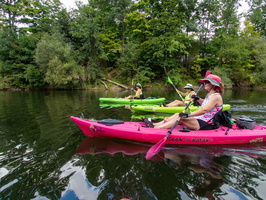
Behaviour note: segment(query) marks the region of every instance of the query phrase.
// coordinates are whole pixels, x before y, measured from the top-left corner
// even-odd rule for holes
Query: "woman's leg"
[[[132,95],[129,96],[124,98],[127,99],[131,99],[132,97]]]
[[[188,128],[194,130],[198,130],[200,129],[200,125],[197,119],[193,117],[189,117],[187,118],[182,118],[181,117],[180,122],[182,122],[182,124]]]
[[[172,102],[168,104],[167,103],[167,107],[172,107],[181,106],[185,106],[185,105],[182,101],[178,100],[176,100]]]
[[[199,130],[200,128],[200,126],[197,120],[193,117],[185,118],[181,118],[179,117],[179,113],[174,114],[176,115],[171,116],[167,122],[162,121],[158,123],[154,124],[154,128],[165,129],[171,128],[174,124],[176,120],[177,120],[186,126],[187,128],[195,130]]]
[[[176,121],[177,120],[179,120],[180,119],[179,114],[179,113],[177,113],[173,115],[166,120],[164,120],[155,124],[154,123],[154,128],[167,129],[172,127]]]
[[[161,122],[154,123],[154,126],[159,126],[166,123],[167,122],[172,120],[173,119],[177,119],[175,118],[179,117],[179,113],[177,113],[169,117],[165,117],[164,120],[160,121]]]

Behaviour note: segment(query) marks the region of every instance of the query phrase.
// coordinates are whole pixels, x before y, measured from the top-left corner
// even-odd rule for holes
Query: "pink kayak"
[[[113,120],[111,119],[94,121],[71,116],[70,119],[74,121],[83,132],[89,137],[110,138],[122,139],[127,140],[150,143],[156,143],[163,139],[166,135],[169,129],[160,129],[150,128],[146,126],[144,122],[126,122],[118,120]],[[266,141],[266,126],[255,125],[253,130],[236,128],[237,129],[231,129],[222,126],[217,129],[213,130],[204,130],[184,132],[182,125],[177,125],[172,133],[167,139],[166,144],[200,145],[227,144],[236,144],[253,143],[257,143]]]

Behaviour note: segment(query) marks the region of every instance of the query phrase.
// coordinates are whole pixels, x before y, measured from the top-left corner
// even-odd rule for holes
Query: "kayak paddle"
[[[183,98],[181,94],[180,94],[175,86],[169,76],[168,77],[167,81],[168,79],[168,81],[174,88],[179,95],[182,100],[183,100]]]
[[[173,86],[175,90],[179,95],[183,102],[183,100],[184,100],[181,94],[180,94],[175,86],[169,76],[167,72],[165,67],[164,66],[164,70],[168,78],[167,79],[169,83]]]
[[[152,158],[152,157],[158,153],[165,144],[169,136],[178,123],[178,120],[176,120],[176,121],[170,130],[168,131],[166,136],[156,144],[149,149],[146,155],[146,159],[148,159],[148,160]],[[196,92],[196,94],[197,94],[204,84],[205,83],[202,83]],[[211,71],[207,71],[205,74],[205,77],[207,77],[210,73],[211,75]],[[191,102],[190,100],[189,104],[188,104],[183,112],[188,108]]]
[[[176,126],[178,124],[178,120],[176,120],[176,121],[172,127],[168,132],[166,136],[156,144],[149,149],[146,155],[146,159],[149,160],[155,156],[161,149],[165,144],[169,135],[171,134],[173,130]]]

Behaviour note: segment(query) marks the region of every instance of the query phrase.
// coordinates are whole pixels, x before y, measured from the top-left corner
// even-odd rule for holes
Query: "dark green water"
[[[104,119],[109,118],[131,121],[139,121],[143,118],[122,107],[100,107],[98,99],[102,97],[116,97],[129,95],[127,93],[104,91],[41,91],[36,92],[14,91],[0,91],[0,199],[21,200],[32,199],[36,200],[59,199],[118,200],[125,198],[133,200],[145,200],[156,199],[160,200],[185,199],[266,199],[266,148],[263,144],[254,146],[249,145],[214,147],[166,147],[163,154],[155,161],[149,161],[145,159],[145,154],[151,146],[146,144],[91,138],[87,138],[69,118],[71,115],[79,117],[81,112],[88,118]],[[265,90],[241,90],[235,91],[227,90],[224,96],[224,102],[232,105],[232,113],[234,117],[245,115],[255,118],[259,124],[266,125],[266,105],[264,96]],[[179,97],[171,91],[165,91],[158,89],[146,92],[146,96],[165,96],[169,101]],[[205,93],[201,91],[200,95],[204,97]],[[154,120],[159,116],[153,115]]]

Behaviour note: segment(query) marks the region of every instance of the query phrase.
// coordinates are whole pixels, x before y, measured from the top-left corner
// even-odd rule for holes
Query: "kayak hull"
[[[143,99],[133,99],[117,98],[99,98],[100,102],[103,103],[115,103],[122,104],[120,103],[136,104],[153,104],[160,103],[165,101],[165,98],[159,98]]]
[[[159,113],[166,113],[171,114],[183,112],[185,110],[185,106],[172,107],[168,107],[152,106],[142,106],[136,105],[138,106],[132,106],[131,109],[136,112],[142,112]],[[201,108],[200,106],[189,106],[189,109],[188,107],[187,112],[192,112],[197,110]],[[224,104],[223,107],[223,111],[227,111],[230,110],[231,106],[228,104]]]
[[[200,145],[228,144],[260,143],[266,141],[266,126],[255,125],[254,130],[244,129],[229,129],[226,127],[221,127],[217,129],[213,130],[204,130],[185,132],[180,131],[183,127],[179,124],[172,132],[172,134],[166,139],[166,144]],[[143,122],[124,122],[121,124],[116,124],[110,125],[102,124],[97,121],[83,119],[71,116],[70,119],[73,120],[84,133],[86,135],[90,137],[109,138],[121,139],[141,142],[150,143],[156,143],[163,139],[166,135],[169,129],[160,129],[150,128],[146,127]]]

